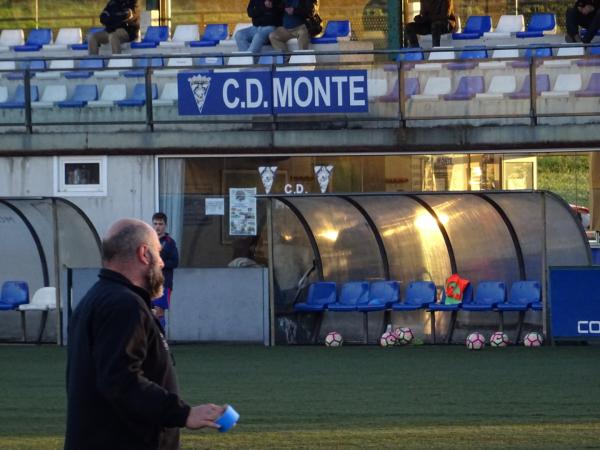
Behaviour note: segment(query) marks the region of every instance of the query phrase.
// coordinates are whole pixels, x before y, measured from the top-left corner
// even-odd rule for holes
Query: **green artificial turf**
[[[260,346],[225,345],[172,346],[183,396],[189,403],[231,403],[241,415],[239,425],[229,433],[183,430],[182,449],[374,448],[449,449],[600,449],[600,346],[566,346],[531,349],[513,347],[472,352],[461,346],[414,346],[385,349],[372,346],[346,346],[336,349],[306,346],[265,348]],[[0,449],[61,449],[65,414],[64,371],[65,349],[50,346],[38,347],[0,346]]]

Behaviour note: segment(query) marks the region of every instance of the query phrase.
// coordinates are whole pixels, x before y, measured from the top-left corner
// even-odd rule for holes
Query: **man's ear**
[[[151,260],[151,258],[149,255],[149,249],[147,245],[141,245],[137,250],[136,254],[140,262],[144,263],[145,264],[150,264]]]

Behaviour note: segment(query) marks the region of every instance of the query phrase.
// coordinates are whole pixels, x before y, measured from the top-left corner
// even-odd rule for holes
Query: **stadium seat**
[[[32,101],[32,107],[39,108],[50,108],[54,106],[58,102],[63,101],[67,99],[67,86],[63,84],[57,85],[46,85],[39,100],[40,101]]]
[[[405,79],[405,86],[404,95],[405,99],[408,99],[415,95],[419,93],[420,89],[419,79],[415,77],[410,77]],[[382,102],[392,102],[397,103],[399,100],[399,83],[397,79],[391,91],[385,95],[377,99]]]
[[[434,283],[430,281],[413,281],[407,286],[404,301],[400,303],[396,303],[392,305],[392,311],[411,311],[428,308],[430,304],[434,303],[436,300],[436,287]]]
[[[89,35],[96,33],[96,32],[104,30],[104,27],[93,27],[88,30],[88,31],[84,38],[83,37],[83,42],[79,43],[71,44],[70,46],[71,50],[80,51],[87,51],[88,49],[88,39]]]
[[[13,47],[13,50],[17,52],[24,52],[39,51],[43,46],[52,42],[52,32],[50,28],[42,28],[38,29],[32,29],[29,33],[26,40],[25,44],[21,45],[17,45]]]
[[[456,89],[453,93],[444,95],[443,98],[448,101],[467,100],[470,100],[478,93],[484,92],[484,80],[483,76],[464,76],[460,78],[458,85]]]
[[[190,70],[194,64],[192,57],[170,57],[166,63],[166,67],[155,71],[153,75],[155,77],[176,77],[177,74],[181,69],[178,68],[185,68],[185,70]]]
[[[592,73],[587,85],[583,90],[576,91],[574,94],[577,97],[596,97],[600,96],[600,73]]]
[[[82,33],[81,28],[60,28],[57,34],[56,38],[53,43],[46,44],[43,46],[43,50],[64,50],[68,49],[72,45],[82,44]]]
[[[172,40],[162,41],[159,43],[159,47],[171,48],[174,47],[184,47],[190,42],[199,40],[199,26],[196,24],[188,24],[186,25],[177,25],[171,39]]]
[[[287,71],[310,70],[315,70],[316,62],[316,56],[313,50],[295,50],[290,57],[289,66],[277,67],[276,71]]]
[[[481,69],[502,69],[506,67],[507,61],[502,59],[519,59],[519,50],[515,48],[506,49],[498,47],[492,51],[492,55],[491,58],[495,61],[483,61],[479,63],[478,67]]]
[[[154,69],[163,67],[163,57],[145,57],[143,58],[138,58],[134,60],[134,65],[135,69],[124,71],[122,73],[123,76],[131,78],[134,77],[141,77],[145,76],[145,69],[149,67],[154,68]]]
[[[227,24],[207,24],[205,28],[204,33],[199,40],[192,41],[189,43],[190,47],[213,47],[219,44],[220,41],[226,39],[228,36],[228,28]]]
[[[238,72],[242,70],[242,66],[252,66],[254,63],[254,59],[251,53],[247,52],[232,52],[227,59],[226,64],[227,67],[214,69],[217,72]]]
[[[103,70],[97,71],[94,74],[96,78],[116,78],[120,76],[123,71],[118,69],[129,69],[133,67],[133,58],[113,58],[115,57],[109,59],[106,66],[107,70]]]
[[[85,84],[81,85],[76,85],[75,89],[72,96],[68,100],[60,101],[56,103],[57,106],[63,108],[73,108],[78,107],[80,108],[86,106],[89,101],[93,101],[98,99],[98,87],[94,84]]]
[[[502,15],[499,19],[496,27],[494,31],[489,31],[484,33],[482,37],[491,39],[500,38],[510,38],[512,35],[522,31],[525,29],[525,23],[523,15]]]
[[[0,294],[0,311],[5,311],[18,310],[19,306],[29,303],[29,288],[27,282],[23,281],[17,281],[9,280],[11,281],[6,281],[2,284],[2,288]],[[21,319],[21,323],[23,335],[23,341],[26,341],[24,317],[22,314]]]
[[[452,33],[452,40],[459,40],[478,39],[483,36],[484,33],[491,31],[492,21],[490,16],[484,15],[486,16],[469,16],[466,23],[461,32]]]
[[[63,76],[68,79],[80,79],[89,78],[93,75],[95,70],[101,70],[103,67],[103,60],[98,58],[86,58],[78,61],[77,70],[67,72],[63,73]]]
[[[400,295],[399,282],[392,280],[377,280],[379,281],[374,281],[369,284],[369,290],[367,298],[357,304],[357,310],[363,312],[381,311],[389,308],[393,305],[400,301]]]
[[[46,60],[36,59],[34,60],[18,60],[18,71],[14,72],[10,72],[5,75],[5,78],[12,80],[22,80],[25,74],[25,70],[30,70],[30,77],[33,77],[42,72],[46,70]]]
[[[471,284],[469,284],[464,290],[462,302],[458,303],[448,301],[444,289],[442,289],[442,296],[440,302],[432,303],[429,306],[427,310],[430,314],[430,319],[433,341],[436,344],[436,337],[435,314],[437,312],[451,312],[451,317],[446,335],[445,342],[450,343],[452,339],[458,312],[461,309],[462,303],[467,303],[472,301],[473,291]]]
[[[195,65],[202,66],[223,66],[224,64],[224,57],[220,55],[211,55],[209,56],[202,56],[198,58]]]
[[[140,107],[146,105],[146,87],[144,83],[139,83],[134,86],[131,97],[126,98],[122,100],[118,100],[114,102],[115,105],[123,107]],[[158,91],[157,86],[154,82],[151,86],[151,95],[152,101],[158,97]]]
[[[585,52],[585,48],[580,45],[576,44],[574,45],[565,45],[558,48],[556,52],[555,56],[563,59],[548,59],[544,60],[542,65],[545,67],[569,67],[574,60],[572,57],[584,56]]]
[[[169,30],[167,26],[148,26],[143,38],[138,42],[131,42],[131,49],[141,49],[156,48],[160,43],[168,40],[169,36]]]
[[[541,303],[541,290],[540,283],[536,281],[517,281],[512,284],[507,301],[503,303],[499,303],[496,307],[500,315],[500,329],[504,330],[504,312],[511,311],[519,312],[519,317],[515,342],[519,342],[521,332],[525,314],[527,310],[531,309],[533,303]]]
[[[321,312],[325,310],[328,305],[336,301],[337,296],[336,293],[336,283],[332,282],[316,282],[309,285],[307,296],[305,302],[296,303],[294,306],[295,311],[302,312]]]
[[[26,337],[26,326],[25,313],[28,311],[41,311],[42,313],[37,339],[37,343],[40,344],[43,336],[47,321],[49,311],[56,309],[56,288],[52,287],[42,287],[36,291],[33,295],[30,303],[19,305],[18,309],[21,314],[21,321],[23,328],[24,341]]]
[[[506,95],[516,92],[516,77],[513,75],[494,75],[491,79],[487,91],[483,93],[477,93],[475,98],[479,100],[497,100],[505,98]]]
[[[357,311],[357,307],[358,303],[368,303],[369,283],[361,281],[354,281],[352,282],[347,282],[342,285],[341,291],[336,301],[327,305],[327,309],[330,311],[346,312]]]
[[[283,55],[279,54],[261,54],[257,63],[259,65],[280,65],[284,63],[284,60]]]
[[[463,301],[461,309],[465,311],[491,311],[495,308],[497,304],[502,303],[506,301],[506,288],[504,282],[498,281],[480,281],[477,285],[474,298],[471,302],[467,302]]]
[[[0,32],[0,51],[6,51],[10,49],[15,46],[24,44],[24,33],[22,29],[5,29]]]
[[[14,76],[16,72],[17,66],[16,61],[12,60],[3,60],[5,61],[0,61],[0,75],[1,73],[4,78],[6,78],[10,79],[10,76]],[[21,79],[23,78],[23,73],[19,71],[20,77],[17,77]]]
[[[337,43],[339,39],[346,41],[350,40],[351,32],[351,26],[349,20],[331,20],[327,22],[324,32],[320,37],[314,37],[311,39],[311,43],[316,44],[328,44]]]
[[[525,31],[518,31],[515,36],[518,38],[533,38],[542,37],[547,34],[556,34],[557,27],[555,14],[551,13],[546,13],[538,12],[532,14],[528,23]]]
[[[41,71],[36,73],[36,76],[41,79],[55,79],[59,78],[64,73],[60,70],[67,70],[69,71],[75,67],[75,62],[71,59],[65,59],[61,60],[50,60],[46,71]]]
[[[488,58],[488,54],[486,48],[482,46],[466,46],[460,51],[458,59],[461,61],[455,62],[451,62],[446,65],[446,68],[450,70],[468,70],[472,69],[477,66],[477,62],[474,60],[480,59],[484,59]]]
[[[524,58],[520,60],[512,62],[511,66],[514,68],[528,68],[530,64],[530,60],[533,58],[548,58],[552,57],[552,48],[548,47],[543,44],[531,44],[527,49],[526,47],[524,54]]]
[[[8,101],[8,88],[5,86],[1,86],[0,84],[0,103],[4,103],[4,102]]]
[[[176,82],[168,82],[164,84],[164,85],[158,98],[153,101],[153,106],[172,106],[177,102],[178,98],[178,88]]]
[[[455,51],[452,49],[445,49],[441,51],[435,51],[430,52],[426,63],[416,64],[414,67],[415,70],[422,71],[426,71],[441,70],[443,66],[441,62],[429,62],[432,61],[440,61],[455,60]],[[439,50],[443,48],[439,47],[436,49]]]
[[[509,98],[514,99],[526,99],[530,98],[530,78],[528,74],[524,79],[524,80],[520,89],[516,92],[512,94],[509,94]],[[550,79],[548,74],[536,74],[536,95],[540,95],[541,93],[550,90]]]
[[[551,90],[543,92],[540,95],[545,98],[562,98],[569,97],[571,92],[580,91],[582,87],[581,73],[571,73],[567,74],[558,74]]]
[[[424,58],[424,53],[420,47],[412,47],[403,49],[395,56],[394,60],[401,63],[403,69],[408,70],[414,68],[416,61],[422,61]],[[396,65],[390,65],[385,69],[388,70],[397,71],[398,69]]]
[[[0,108],[13,109],[24,108],[25,104],[25,90],[23,85],[18,85],[13,96],[6,101],[0,104]],[[31,85],[30,93],[32,103],[38,99],[38,87],[34,85]]]
[[[442,95],[446,95],[450,93],[451,89],[451,79],[448,77],[428,77],[424,88],[422,93],[411,96],[411,100],[416,101],[425,101],[438,100]]]
[[[93,101],[89,101],[87,104],[88,107],[104,107],[113,106],[116,101],[124,100],[126,98],[127,90],[125,84],[107,84],[103,89],[98,100]]]

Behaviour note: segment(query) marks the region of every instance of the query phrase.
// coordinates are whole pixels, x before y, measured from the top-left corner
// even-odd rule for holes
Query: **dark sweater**
[[[257,27],[270,26],[281,26],[282,23],[283,9],[281,0],[272,0],[272,8],[265,7],[264,0],[250,0],[247,9],[248,16],[252,19],[252,24]]]
[[[178,445],[178,428],[184,426],[191,408],[179,398],[175,374],[167,343],[161,332],[160,325],[151,312],[149,295],[146,291],[132,284],[119,273],[102,268],[97,282],[87,293],[76,308],[70,321],[67,360],[67,401],[68,405],[65,450],[118,450],[176,449]]]

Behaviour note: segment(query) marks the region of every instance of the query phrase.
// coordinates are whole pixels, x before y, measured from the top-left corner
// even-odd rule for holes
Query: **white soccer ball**
[[[506,347],[510,342],[510,341],[507,335],[501,331],[498,331],[493,333],[490,337],[489,342],[491,347],[495,348]]]
[[[399,345],[405,345],[409,344],[413,341],[414,337],[413,333],[411,329],[407,327],[400,327],[395,330],[394,333],[396,337],[396,344]]]
[[[379,340],[379,343],[381,347],[386,347],[395,345],[397,340],[396,336],[394,332],[384,332],[381,336]]]
[[[485,338],[482,334],[478,332],[474,332],[474,333],[469,334],[466,339],[466,347],[470,350],[478,350],[482,349],[485,345]]]
[[[343,338],[341,334],[336,331],[331,331],[326,335],[325,340],[325,346],[330,347],[338,347],[342,346],[343,342]]]
[[[523,340],[523,345],[526,347],[540,347],[543,343],[543,337],[540,333],[536,332],[530,332],[525,335],[525,336]]]

